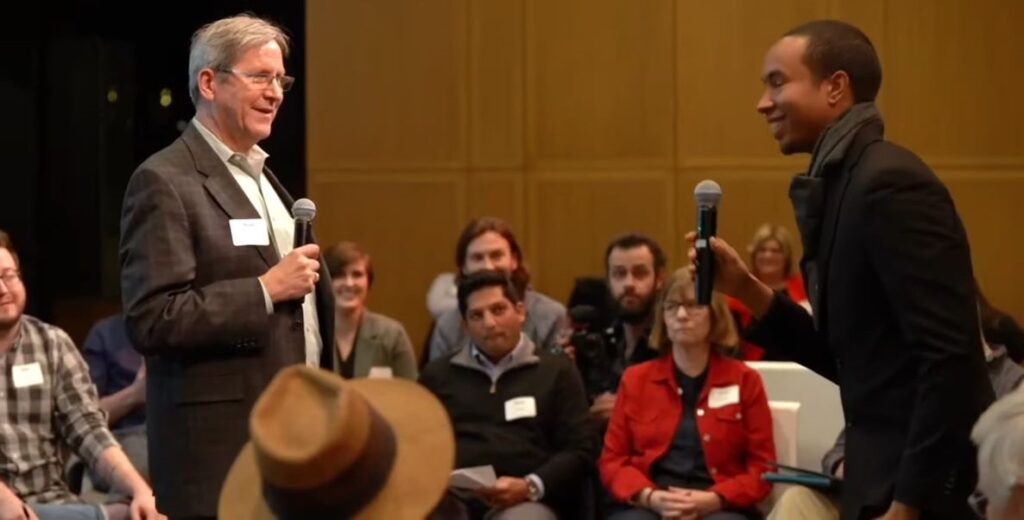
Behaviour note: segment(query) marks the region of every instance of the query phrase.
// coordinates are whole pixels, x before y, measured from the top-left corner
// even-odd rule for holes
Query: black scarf
[[[815,326],[819,321],[819,284],[817,255],[822,223],[827,179],[840,171],[847,152],[859,130],[872,123],[882,123],[881,117],[873,102],[857,103],[824,130],[815,146],[808,172],[795,175],[791,183],[789,192],[804,248],[804,255],[801,263],[808,297],[814,310]]]

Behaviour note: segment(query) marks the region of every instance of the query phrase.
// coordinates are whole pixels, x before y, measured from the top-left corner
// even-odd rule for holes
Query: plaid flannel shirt
[[[73,342],[63,330],[24,314],[20,320],[18,336],[9,351],[0,355],[0,365],[3,375],[0,386],[0,480],[20,498],[41,503],[60,503],[81,501],[69,490],[64,478],[63,465],[60,455],[60,444],[65,443],[78,453],[90,467],[94,467],[101,452],[117,443],[107,427],[107,415],[100,407],[96,390],[89,376],[88,368]],[[29,365],[37,362],[42,372],[42,383],[16,388],[12,372],[16,366]]]

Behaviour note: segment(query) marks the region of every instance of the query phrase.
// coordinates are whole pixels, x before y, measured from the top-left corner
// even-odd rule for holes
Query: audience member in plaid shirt
[[[0,519],[100,519],[129,518],[146,520],[160,518],[151,488],[134,468],[106,426],[106,416],[99,406],[97,394],[86,365],[71,339],[60,329],[23,314],[27,293],[21,281],[16,253],[7,234],[0,229],[0,367],[4,375],[0,380],[0,475]],[[85,504],[70,491],[64,479],[59,448],[61,442],[69,445],[92,467],[132,498],[130,505],[114,504],[104,506]]]

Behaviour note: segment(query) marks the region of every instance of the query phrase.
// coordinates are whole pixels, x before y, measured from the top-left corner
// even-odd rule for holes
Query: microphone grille
[[[710,180],[704,180],[697,184],[694,190],[694,196],[698,206],[709,207],[717,206],[722,197],[722,190],[717,182]]]
[[[316,206],[309,198],[301,198],[294,202],[292,209],[293,218],[311,221],[315,218],[316,212]]]

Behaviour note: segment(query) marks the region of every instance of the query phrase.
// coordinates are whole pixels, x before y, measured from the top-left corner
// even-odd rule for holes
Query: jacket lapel
[[[379,331],[376,321],[368,310],[365,311],[358,328],[357,335],[353,349],[356,356],[355,361],[354,374],[368,374],[375,361],[375,351],[374,346],[378,340]]]
[[[227,168],[194,126],[189,123],[182,135],[182,139],[192,154],[197,171],[207,177],[203,186],[214,200],[231,219],[257,219],[261,217]],[[278,254],[270,244],[266,246],[254,246],[269,268],[278,262]]]
[[[845,193],[852,180],[852,173],[867,147],[872,143],[882,139],[881,123],[872,123],[862,129],[854,139],[841,165],[840,171],[832,175],[826,175],[825,180],[826,184],[825,203],[817,260],[818,268],[818,299],[820,309],[815,310],[817,320],[823,330],[827,313],[822,311],[825,307],[825,292],[827,288],[827,277],[831,263],[831,251],[833,247],[842,206],[845,199]]]

